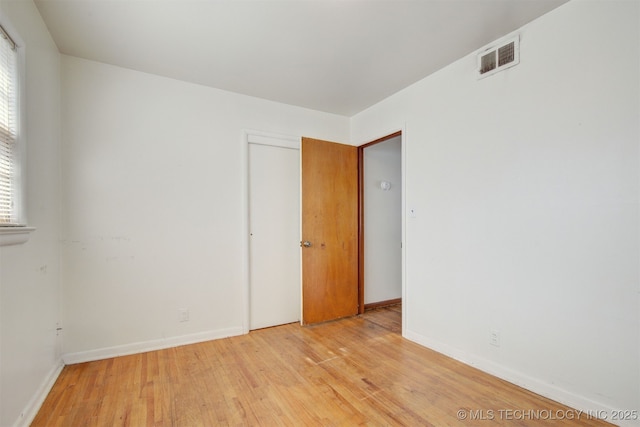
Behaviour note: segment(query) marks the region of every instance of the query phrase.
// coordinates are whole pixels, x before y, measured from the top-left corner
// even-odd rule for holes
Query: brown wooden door
[[[309,242],[310,246],[302,248],[302,274],[303,324],[311,324],[358,314],[358,182],[357,147],[307,138],[303,138],[301,151],[302,163],[302,242]]]

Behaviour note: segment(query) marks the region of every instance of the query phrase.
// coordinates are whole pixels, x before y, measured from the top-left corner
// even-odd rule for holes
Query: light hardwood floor
[[[336,426],[366,425],[449,426],[531,425],[540,426],[603,426],[608,424],[583,415],[578,419],[577,412],[404,339],[400,335],[401,321],[400,306],[373,310],[361,316],[309,327],[292,324],[254,331],[247,335],[169,349],[87,363],[66,366],[34,421],[32,426],[189,426],[247,425]],[[558,420],[559,416],[576,418],[572,420]]]

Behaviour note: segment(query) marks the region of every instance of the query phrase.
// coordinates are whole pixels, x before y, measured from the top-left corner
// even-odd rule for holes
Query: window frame
[[[35,227],[29,226],[27,221],[25,197],[26,187],[26,144],[24,120],[25,114],[25,93],[24,89],[25,73],[25,54],[24,45],[11,26],[6,22],[0,22],[0,29],[11,41],[15,45],[16,59],[15,81],[16,89],[16,139],[12,153],[13,166],[12,195],[14,216],[16,220],[16,224],[0,224],[0,246],[20,244],[27,242]],[[2,33],[0,37],[5,38]]]

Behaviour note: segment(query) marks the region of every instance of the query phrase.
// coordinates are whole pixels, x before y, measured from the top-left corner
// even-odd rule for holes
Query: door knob
[[[308,241],[303,241],[305,242],[301,242],[301,247],[307,247],[307,248],[312,246],[312,243]]]

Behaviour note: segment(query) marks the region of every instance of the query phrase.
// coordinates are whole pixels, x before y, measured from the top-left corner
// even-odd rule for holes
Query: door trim
[[[364,313],[364,230],[364,201],[363,197],[364,187],[363,183],[364,177],[364,150],[367,146],[374,145],[397,136],[401,137],[401,229],[402,247],[401,252],[402,292],[401,290],[402,308],[402,336],[405,336],[407,314],[409,310],[409,304],[405,303],[406,301],[406,152],[406,136],[407,134],[406,125],[381,133],[379,137],[374,137],[367,142],[361,143],[358,147],[359,188],[358,193],[359,233],[359,257],[358,261],[359,265],[358,282],[359,314]]]
[[[261,131],[249,129],[244,129],[241,135],[243,178],[242,186],[243,218],[242,222],[243,236],[243,283],[242,294],[243,302],[242,325],[242,333],[247,334],[250,330],[250,312],[249,243],[249,163],[248,149],[250,141],[261,141],[267,145],[284,146],[278,145],[277,140],[287,141],[288,144],[301,144],[302,137]],[[380,137],[374,138],[358,146],[358,160],[360,172],[362,170],[363,148],[401,134],[401,141],[402,211],[402,298],[403,303],[402,312],[402,335],[405,336],[407,314],[409,310],[409,304],[405,303],[406,298],[406,168],[406,125],[383,133]],[[361,181],[362,177],[359,171],[358,207],[359,223],[359,249],[359,272],[358,283],[359,313],[364,312],[364,273],[363,224],[362,220],[363,212],[362,205],[363,201],[361,193],[363,188]],[[300,305],[302,311],[302,301]]]
[[[403,150],[402,139],[402,131],[400,130],[393,133],[362,145],[358,146],[358,236],[358,245],[359,249],[358,254],[358,314],[362,314],[365,312],[364,293],[365,291],[364,278],[365,249],[364,208],[364,149],[371,146],[381,143],[401,135],[401,150]],[[404,195],[404,186],[401,193]]]
[[[243,214],[242,225],[243,257],[243,274],[242,299],[243,303],[242,316],[242,333],[247,334],[250,330],[250,231],[249,211],[250,209],[249,200],[249,175],[250,171],[249,164],[249,144],[256,144],[267,145],[286,148],[300,148],[301,144],[301,137],[289,135],[266,132],[256,130],[246,129],[242,131],[241,141],[242,147],[242,201],[243,205],[242,210]]]

